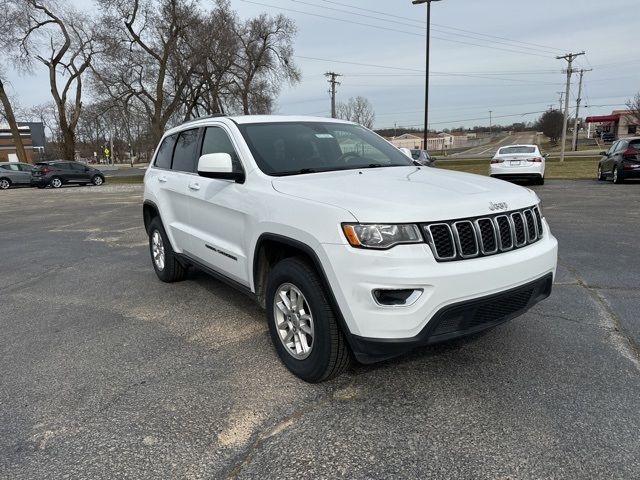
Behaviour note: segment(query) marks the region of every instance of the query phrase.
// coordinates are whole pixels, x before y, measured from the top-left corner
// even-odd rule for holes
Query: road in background
[[[497,142],[490,144],[472,148],[464,151],[449,155],[449,158],[489,158],[494,156],[498,148],[509,145],[524,144],[534,144],[536,135],[535,132],[523,132],[506,136]]]
[[[403,357],[372,366],[359,366],[331,382],[313,386],[296,379],[282,366],[271,344],[263,312],[242,294],[202,273],[190,272],[185,282],[167,284],[158,281],[151,265],[141,214],[141,185],[34,190],[19,189],[2,192],[0,287],[0,365],[0,478],[24,479],[93,478],[520,478],[640,478],[640,414],[640,364],[638,355],[640,298],[639,183],[615,185],[593,181],[548,181],[544,187],[532,187],[544,201],[544,212],[560,242],[560,264],[552,296],[521,317],[479,336],[419,350]]]

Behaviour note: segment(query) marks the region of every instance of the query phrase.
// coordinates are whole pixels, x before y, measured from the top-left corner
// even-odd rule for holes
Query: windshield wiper
[[[280,172],[275,173],[272,175],[281,176],[286,176],[302,174],[316,173],[317,171],[316,169],[310,168],[302,168],[304,169],[290,171]]]

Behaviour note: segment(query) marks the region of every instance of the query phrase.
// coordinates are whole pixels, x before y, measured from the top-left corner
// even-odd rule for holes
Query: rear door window
[[[187,130],[180,133],[176,142],[173,156],[173,160],[171,168],[174,170],[190,173],[195,171],[197,144],[199,129],[193,129],[191,130]]]
[[[159,168],[167,169],[171,169],[171,161],[176,139],[178,134],[173,134],[175,135],[168,136],[163,140],[158,150],[155,161],[154,165]]]

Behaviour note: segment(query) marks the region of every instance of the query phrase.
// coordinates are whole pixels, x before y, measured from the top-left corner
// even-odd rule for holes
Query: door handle
[[[163,176],[159,176],[161,177],[158,177],[158,181],[161,183],[166,183],[167,181],[167,177]]]
[[[189,184],[189,189],[196,191],[200,190],[200,186],[199,184],[194,182],[194,183]]]

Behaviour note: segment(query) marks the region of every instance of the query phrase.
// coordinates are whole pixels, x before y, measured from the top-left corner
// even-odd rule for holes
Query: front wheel
[[[8,179],[4,178],[3,178],[1,179],[0,180],[0,190],[6,190],[10,188],[11,184],[11,183]]]
[[[602,168],[600,165],[598,166],[597,177],[598,181],[604,181],[606,178],[603,172],[602,173]]]
[[[104,179],[100,175],[96,175],[92,178],[91,182],[93,185],[98,186],[102,185],[104,183]]]
[[[337,323],[336,316],[323,285],[314,269],[303,258],[286,258],[278,263],[270,273],[266,290],[268,324],[272,341],[281,360],[290,371],[301,379],[311,383],[321,382],[339,375],[350,365],[351,357],[346,340]]]

